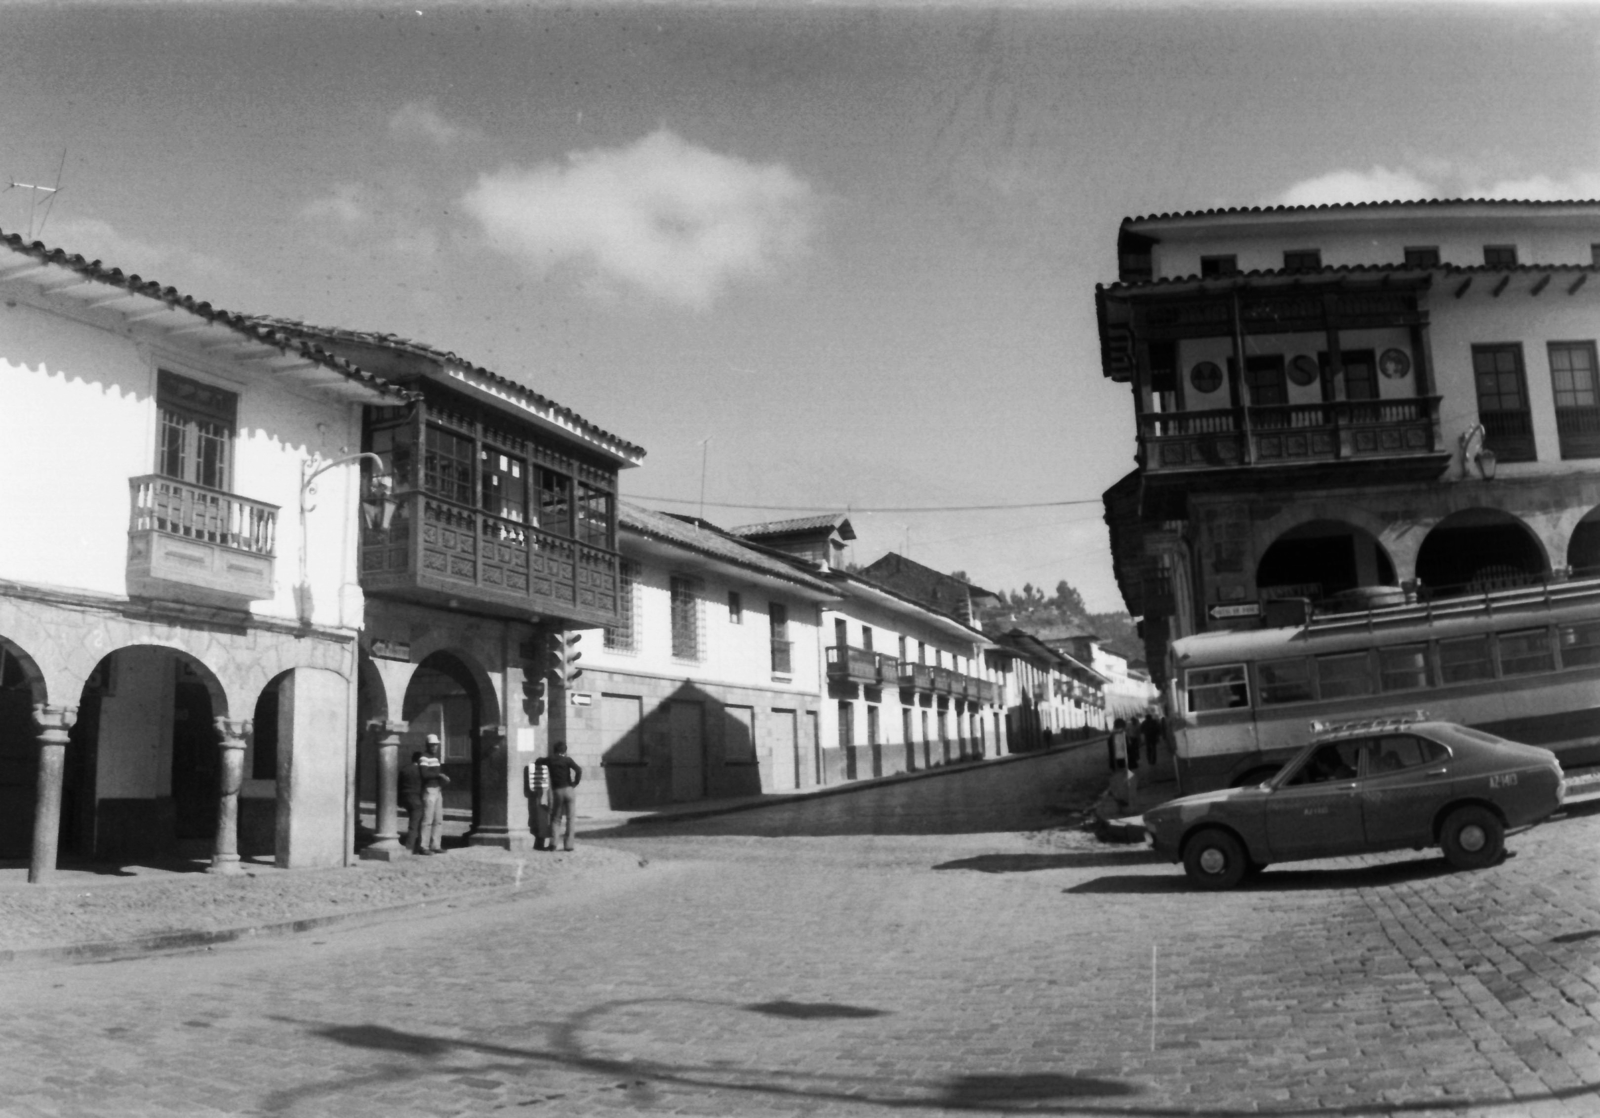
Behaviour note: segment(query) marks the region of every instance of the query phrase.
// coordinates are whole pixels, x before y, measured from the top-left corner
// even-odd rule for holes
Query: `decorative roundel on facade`
[[[1289,379],[1296,385],[1303,387],[1313,384],[1318,378],[1319,369],[1315,358],[1305,353],[1292,358],[1287,371]]]
[[[1196,364],[1192,369],[1190,375],[1191,384],[1196,391],[1203,393],[1211,393],[1216,391],[1221,387],[1223,376],[1221,368],[1214,362],[1208,361],[1203,361]]]
[[[1384,376],[1393,379],[1404,377],[1409,373],[1411,365],[1410,357],[1403,351],[1397,348],[1389,348],[1384,351],[1379,360],[1379,368]]]

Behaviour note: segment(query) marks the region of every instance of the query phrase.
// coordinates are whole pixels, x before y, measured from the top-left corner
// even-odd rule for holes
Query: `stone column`
[[[398,825],[398,781],[400,742],[400,734],[409,728],[406,722],[375,722],[370,725],[377,738],[377,801],[376,830],[374,841],[360,852],[360,857],[367,860],[394,861],[403,856],[403,847],[399,840]]]
[[[467,837],[468,845],[490,846],[519,851],[531,848],[532,837],[525,828],[512,828],[509,824],[510,790],[519,774],[513,771],[515,756],[509,746],[506,727],[498,725],[484,725],[479,728],[479,755],[477,769],[476,808],[474,825]]]
[[[29,883],[43,883],[56,871],[60,823],[65,752],[76,715],[75,707],[52,707],[41,704],[34,706],[33,715],[40,749],[32,846],[28,877]]]
[[[239,872],[238,842],[238,798],[243,779],[243,762],[247,738],[251,731],[251,723],[247,720],[232,720],[219,717],[214,720],[219,735],[220,761],[218,826],[212,861],[206,872],[224,874]]]

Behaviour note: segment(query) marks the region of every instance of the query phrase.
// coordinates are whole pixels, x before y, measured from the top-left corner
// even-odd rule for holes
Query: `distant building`
[[[1152,673],[1161,680],[1169,640],[1205,629],[1259,626],[1280,599],[1307,599],[1321,610],[1343,610],[1600,572],[1600,263],[1600,203],[1467,200],[1217,210],[1126,219],[1118,233],[1118,280],[1096,291],[1103,374],[1130,387],[1134,402],[1137,468],[1104,495],[1116,575],[1129,611],[1141,618]]]
[[[962,579],[940,572],[893,552],[889,553],[861,570],[863,575],[933,609],[949,614],[970,625],[980,626],[978,611],[982,606],[995,604],[1000,600],[997,594],[974,586]]]

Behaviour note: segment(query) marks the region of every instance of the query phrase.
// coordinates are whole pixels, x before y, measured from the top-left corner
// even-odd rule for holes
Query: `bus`
[[[1311,724],[1416,715],[1464,724],[1505,738],[1553,750],[1566,770],[1600,763],[1600,579],[1583,579],[1347,613],[1313,615],[1302,625],[1198,634],[1172,641],[1168,662],[1168,706],[1180,794],[1265,781],[1309,739]]]

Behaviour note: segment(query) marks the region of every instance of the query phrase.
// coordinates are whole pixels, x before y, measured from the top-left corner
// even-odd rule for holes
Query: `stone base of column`
[[[384,862],[396,862],[411,857],[411,853],[397,839],[376,842],[364,848],[358,852],[358,857],[362,860],[368,860]]]
[[[534,849],[534,836],[529,832],[498,828],[480,828],[469,833],[466,837],[468,846],[484,846],[507,850],[513,852],[526,852]]]
[[[211,864],[206,867],[205,872],[212,874],[230,875],[240,873],[242,869],[240,859],[237,854],[223,854],[214,856]]]

